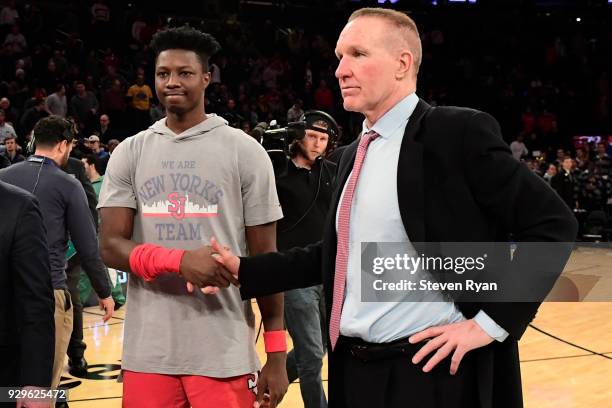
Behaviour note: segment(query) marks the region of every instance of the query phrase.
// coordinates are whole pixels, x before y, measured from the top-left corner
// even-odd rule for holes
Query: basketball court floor
[[[562,292],[575,294],[583,302],[547,302],[542,305],[536,318],[527,330],[520,343],[521,365],[525,408],[612,408],[612,302],[594,301],[612,298],[612,250],[603,248],[580,248],[575,250],[560,282]],[[121,349],[125,308],[120,309],[108,323],[103,324],[101,319],[102,313],[94,307],[86,309],[84,314],[85,340],[88,345],[86,356],[90,366],[87,378],[77,378],[65,371],[61,386],[70,388],[70,408],[117,408],[121,406],[122,386],[116,381],[120,369]],[[292,383],[280,407],[303,408],[298,383]],[[260,337],[256,347],[261,359],[265,359],[263,342]],[[324,385],[327,390],[327,360],[323,368]]]

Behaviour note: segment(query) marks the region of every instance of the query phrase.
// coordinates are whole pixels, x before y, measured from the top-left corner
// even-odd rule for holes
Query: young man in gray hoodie
[[[168,114],[147,129],[121,143],[111,156],[99,198],[101,213],[101,251],[108,266],[130,271],[122,364],[124,372],[123,407],[157,407],[178,406],[243,408],[261,402],[267,391],[272,408],[280,401],[288,386],[284,351],[269,351],[262,372],[254,346],[255,320],[250,303],[241,301],[235,278],[215,265],[208,243],[213,235],[240,254],[275,251],[275,222],[283,216],[276,193],[272,165],[265,151],[256,141],[239,130],[229,127],[224,119],[204,111],[204,92],[210,81],[208,58],[220,48],[213,36],[182,26],[157,33],[151,45],[156,54],[155,86],[157,95]],[[281,294],[258,299],[265,331],[283,331],[283,298]],[[186,290],[187,281],[198,287],[210,285],[223,288],[214,297]]]

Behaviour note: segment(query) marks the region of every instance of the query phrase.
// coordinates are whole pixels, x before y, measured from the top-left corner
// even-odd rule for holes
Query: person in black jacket
[[[578,197],[577,192],[577,185],[578,179],[576,173],[572,170],[573,162],[572,157],[566,157],[562,163],[562,168],[551,180],[551,186],[559,195],[567,205],[569,208],[573,209],[577,208]]]
[[[78,253],[67,260],[66,274],[67,278],[67,284],[73,305],[73,328],[67,351],[69,359],[69,370],[74,376],[85,377],[88,365],[84,355],[87,346],[83,339],[83,303],[80,297],[79,284],[79,280],[81,272],[81,260]],[[83,164],[80,160],[74,157],[70,157],[64,167],[64,171],[69,174],[74,176],[81,184],[86,194],[88,205],[96,231],[98,230],[98,215],[96,207],[98,202],[96,194],[92,185],[85,172]]]
[[[363,275],[359,267],[362,242],[400,242],[423,250],[421,243],[486,242],[506,243],[506,251],[499,254],[490,271],[508,271],[497,276],[500,287],[515,286],[517,297],[537,285],[549,292],[568,259],[578,226],[570,210],[547,184],[513,157],[494,118],[484,112],[458,107],[432,107],[415,95],[421,54],[420,36],[413,20],[395,10],[365,8],[353,13],[340,35],[335,49],[339,62],[336,72],[346,110],[364,113],[363,136],[347,147],[339,162],[337,184],[322,241],[307,247],[237,259],[224,247],[213,242],[217,261],[239,276],[241,295],[247,298],[323,283],[329,324],[329,406],[335,408],[385,407],[389,408],[415,406],[431,408],[517,408],[523,406],[518,349],[518,342],[536,313],[540,302],[507,303],[486,301],[463,302],[432,290],[432,302],[414,302],[408,292],[402,302],[362,302],[360,284]],[[558,253],[534,252],[528,242],[554,242]],[[531,264],[542,257],[551,263],[534,269]],[[517,241],[517,248],[510,260],[509,240]]]
[[[50,116],[39,121],[34,127],[35,153],[24,162],[18,163],[0,171],[1,180],[30,191],[39,200],[46,231],[55,301],[55,356],[53,370],[52,387],[59,385],[64,359],[72,330],[73,316],[71,300],[66,283],[65,264],[69,237],[73,242],[100,301],[100,307],[105,310],[104,322],[113,316],[114,302],[111,296],[111,284],[108,272],[101,260],[95,231],[83,189],[76,179],[60,169],[67,163],[72,144],[73,135],[70,122],[57,116]]]
[[[315,111],[308,111],[304,117],[307,124],[304,137],[293,142],[289,148],[290,156],[287,161],[287,170],[276,178],[276,187],[284,217],[277,223],[277,248],[282,251],[297,246],[305,246],[320,240],[330,203],[335,181],[336,165],[324,158],[328,146],[333,140],[337,132],[327,120]],[[323,387],[321,376],[322,361],[325,353],[326,324],[323,317],[325,313],[322,284],[310,287],[297,289],[285,292],[284,296],[285,310],[285,323],[292,338],[294,349],[287,354],[287,372],[290,383],[299,378],[300,389],[305,408],[327,408],[327,402]]]
[[[47,245],[41,211],[35,197],[22,189],[0,181],[0,209],[3,218],[0,227],[0,358],[0,387],[22,388],[50,387],[54,355],[54,301]],[[26,406],[33,408],[48,408],[50,402],[36,401],[29,401]],[[7,404],[0,403],[0,407],[15,407],[15,403]]]

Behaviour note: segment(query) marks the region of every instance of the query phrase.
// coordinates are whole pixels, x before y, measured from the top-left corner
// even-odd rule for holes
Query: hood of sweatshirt
[[[173,131],[166,126],[166,119],[165,117],[159,120],[148,128],[153,132],[162,135],[173,140],[177,143],[186,140],[203,137],[208,133],[217,128],[228,125],[227,121],[221,117],[214,114],[207,114],[205,120],[179,134],[174,133]]]

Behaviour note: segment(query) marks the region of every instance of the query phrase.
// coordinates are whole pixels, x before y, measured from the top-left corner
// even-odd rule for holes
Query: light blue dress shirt
[[[369,144],[369,146],[354,193],[350,219],[349,250],[345,295],[340,324],[340,333],[345,336],[358,337],[369,342],[380,343],[393,341],[414,334],[427,328],[461,321],[466,319],[453,302],[446,301],[441,293],[430,293],[425,301],[410,301],[413,294],[408,293],[405,301],[397,302],[361,302],[361,270],[360,259],[362,242],[404,242],[413,249],[401,219],[398,201],[397,186],[397,168],[401,144],[407,123],[419,100],[417,94],[413,93],[403,99],[386,113],[369,130],[364,120],[363,133],[374,130],[381,136]],[[509,334],[481,310],[474,319],[485,332],[498,341],[503,341]],[[345,183],[340,200],[344,198]]]

